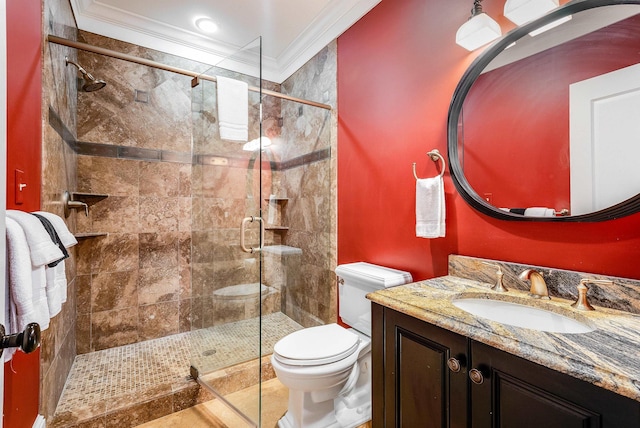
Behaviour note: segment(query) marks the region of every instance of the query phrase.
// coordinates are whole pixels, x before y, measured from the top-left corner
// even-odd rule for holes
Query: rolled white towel
[[[540,207],[530,207],[525,210],[524,215],[524,216],[531,217],[554,217],[555,215],[555,210],[550,208]]]

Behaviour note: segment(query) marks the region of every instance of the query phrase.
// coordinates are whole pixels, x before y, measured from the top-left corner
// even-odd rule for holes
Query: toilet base
[[[355,428],[371,420],[370,405],[369,408],[365,410],[359,409],[346,409],[336,414],[337,420],[333,423],[324,427],[325,428]],[[278,428],[297,428],[297,426],[293,423],[291,415],[287,412],[277,423]]]
[[[371,420],[371,403],[370,399],[366,403],[356,407],[348,407],[338,399],[335,403],[335,414],[341,428],[355,428]]]
[[[318,413],[314,412],[310,419],[314,421],[310,423],[304,420],[302,425],[296,423],[294,414],[288,410],[277,424],[279,428],[297,428],[311,426],[314,428],[355,428],[371,420],[371,407],[370,394],[359,390],[360,394],[356,394],[362,404],[349,407],[342,397],[337,399],[333,403],[325,401],[325,405],[331,404],[332,410],[324,414],[327,415],[318,421]],[[364,403],[361,402],[364,397]]]
[[[334,400],[323,395],[318,395],[316,391],[295,391],[290,389],[289,393],[288,410],[278,423],[279,428],[342,428],[336,417],[334,406]],[[338,395],[339,389],[328,395]],[[326,393],[328,391],[321,391]]]

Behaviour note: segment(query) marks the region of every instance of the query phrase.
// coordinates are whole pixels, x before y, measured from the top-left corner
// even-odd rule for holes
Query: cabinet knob
[[[452,357],[447,360],[447,364],[449,368],[452,372],[456,373],[460,372],[461,368],[461,365],[459,360],[455,358]]]
[[[472,382],[479,385],[483,383],[484,381],[484,377],[481,371],[475,368],[469,371],[469,376]]]

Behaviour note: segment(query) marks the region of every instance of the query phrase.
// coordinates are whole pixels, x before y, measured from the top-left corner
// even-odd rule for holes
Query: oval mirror
[[[452,178],[463,198],[477,210],[492,217],[508,220],[563,221],[599,221],[617,218],[640,211],[640,72],[640,0],[579,0],[569,2],[537,20],[516,28],[487,48],[467,69],[457,87],[450,105],[448,123],[448,154]]]

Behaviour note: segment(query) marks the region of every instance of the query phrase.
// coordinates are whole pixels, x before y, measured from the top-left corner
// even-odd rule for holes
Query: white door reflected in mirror
[[[570,85],[570,167],[571,214],[576,215],[594,212],[615,205],[640,193],[640,184],[630,187],[629,183],[640,183],[640,169],[637,164],[640,154],[640,63],[576,83]]]

